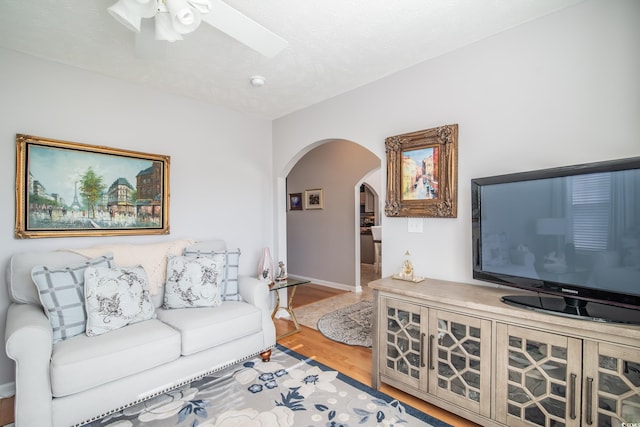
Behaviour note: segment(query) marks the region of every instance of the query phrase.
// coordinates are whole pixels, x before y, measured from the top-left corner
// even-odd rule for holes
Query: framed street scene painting
[[[157,155],[18,134],[16,138],[16,179],[15,238],[26,238],[152,234],[169,234],[169,156]]]

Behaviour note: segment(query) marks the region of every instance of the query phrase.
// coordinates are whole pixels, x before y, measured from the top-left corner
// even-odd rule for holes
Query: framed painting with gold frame
[[[16,177],[15,238],[27,238],[160,234],[169,234],[169,156],[151,154],[18,134],[16,138]]]
[[[453,218],[457,217],[457,174],[458,124],[453,124],[389,137],[384,141],[387,158],[387,197],[385,207],[385,214],[390,217],[430,217]]]

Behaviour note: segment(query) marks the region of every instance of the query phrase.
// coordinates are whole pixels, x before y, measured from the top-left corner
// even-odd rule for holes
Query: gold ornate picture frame
[[[29,238],[123,235],[169,234],[169,156],[151,154],[18,134],[16,138],[16,174],[15,237],[20,239]]]
[[[390,217],[428,217],[451,218],[457,217],[457,172],[458,124],[453,124],[389,137],[385,141],[385,149],[387,157],[387,197],[385,207],[385,214]]]

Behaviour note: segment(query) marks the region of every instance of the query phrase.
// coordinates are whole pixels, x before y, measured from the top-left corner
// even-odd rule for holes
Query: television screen
[[[525,304],[545,310],[544,304],[558,306],[562,313],[626,322],[624,316],[640,317],[640,216],[640,157],[614,161],[483,178],[472,180],[474,278],[563,297],[560,301],[531,297]],[[599,304],[629,308],[636,312],[621,312],[615,316],[623,319],[605,319],[611,310]],[[598,304],[585,304],[590,301]]]

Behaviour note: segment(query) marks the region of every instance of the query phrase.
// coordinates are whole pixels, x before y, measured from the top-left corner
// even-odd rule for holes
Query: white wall
[[[389,136],[454,123],[459,123],[459,184],[458,219],[423,219],[424,233],[407,233],[407,218],[383,218],[383,277],[398,270],[406,249],[412,253],[417,275],[473,283],[471,264],[470,178],[640,155],[640,2],[632,0],[591,0],[534,21],[398,73],[348,93],[274,121],[274,173],[281,177],[287,164],[309,145],[328,138],[340,138],[355,141],[385,160],[384,139]],[[287,228],[279,221],[277,242],[281,244]],[[386,175],[386,161],[383,161],[383,180]]]
[[[209,106],[200,102],[121,82],[92,73],[0,49],[0,158],[3,165],[0,169],[0,191],[3,207],[0,211],[0,261],[4,271],[12,254],[18,252],[88,246],[109,242],[144,243],[174,238],[224,238],[229,246],[241,248],[240,271],[244,274],[255,274],[261,247],[273,245],[273,192],[271,126],[270,121]],[[85,238],[56,238],[25,240],[14,240],[15,138],[16,132],[63,140],[171,156],[170,171],[170,236],[107,237]],[[13,380],[13,364],[2,351],[0,355],[0,385]],[[6,309],[8,305],[4,273],[0,279],[0,330],[4,331]]]

